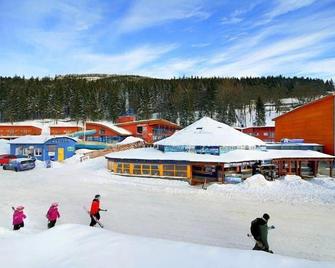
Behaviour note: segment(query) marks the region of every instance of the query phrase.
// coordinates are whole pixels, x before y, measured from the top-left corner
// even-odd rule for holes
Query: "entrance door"
[[[63,161],[64,159],[64,148],[58,148],[58,161]]]

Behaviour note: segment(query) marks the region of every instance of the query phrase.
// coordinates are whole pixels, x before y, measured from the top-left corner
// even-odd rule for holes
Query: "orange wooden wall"
[[[93,135],[92,136],[98,137],[102,136],[111,137],[120,136],[120,134],[114,131],[107,126],[102,125],[104,124],[97,123],[90,122],[86,123],[86,129],[89,130],[96,130],[96,133]],[[100,132],[103,131],[103,133]]]
[[[334,96],[331,95],[296,109],[286,114],[275,119],[275,140],[279,141],[283,138],[302,138],[308,143],[316,143],[323,144],[325,153],[334,155]]]
[[[40,128],[32,126],[27,126],[21,125],[23,126],[17,125],[0,125],[0,136],[12,136],[17,137],[15,136],[34,135],[41,135],[42,130]]]
[[[82,130],[82,127],[76,126],[50,126],[50,135],[60,135],[69,134]]]

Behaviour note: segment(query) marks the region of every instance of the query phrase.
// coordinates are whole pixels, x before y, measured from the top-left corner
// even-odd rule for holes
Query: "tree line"
[[[148,119],[154,116],[179,123],[185,126],[206,115],[231,125],[238,123],[235,110],[255,107],[257,117],[254,125],[262,125],[263,121],[260,117],[264,116],[264,103],[273,103],[280,110],[282,98],[298,98],[302,104],[335,89],[333,81],[298,77],[288,78],[280,76],[275,77],[271,76],[255,78],[203,78],[195,77],[167,79],[158,79],[136,76],[102,76],[98,79],[86,79],[90,76],[82,76],[68,75],[62,76],[38,78],[12,77],[0,77],[0,122],[13,122],[17,121],[49,118],[56,120],[66,118],[70,118],[77,121],[96,120],[109,120],[113,121],[119,116],[126,113],[130,109],[136,114],[138,119]]]

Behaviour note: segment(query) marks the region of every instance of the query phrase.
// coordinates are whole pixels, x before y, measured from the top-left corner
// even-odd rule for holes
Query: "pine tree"
[[[256,103],[256,116],[254,125],[259,126],[264,126],[265,124],[265,107],[263,102],[261,98],[262,97],[258,97]]]

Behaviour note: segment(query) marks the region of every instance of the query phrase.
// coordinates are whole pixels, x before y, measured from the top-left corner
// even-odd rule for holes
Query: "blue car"
[[[35,163],[36,159],[28,158],[19,158],[11,160],[10,159],[9,163],[4,165],[3,168],[5,170],[15,170],[16,172],[19,171],[27,170],[35,168]]]

